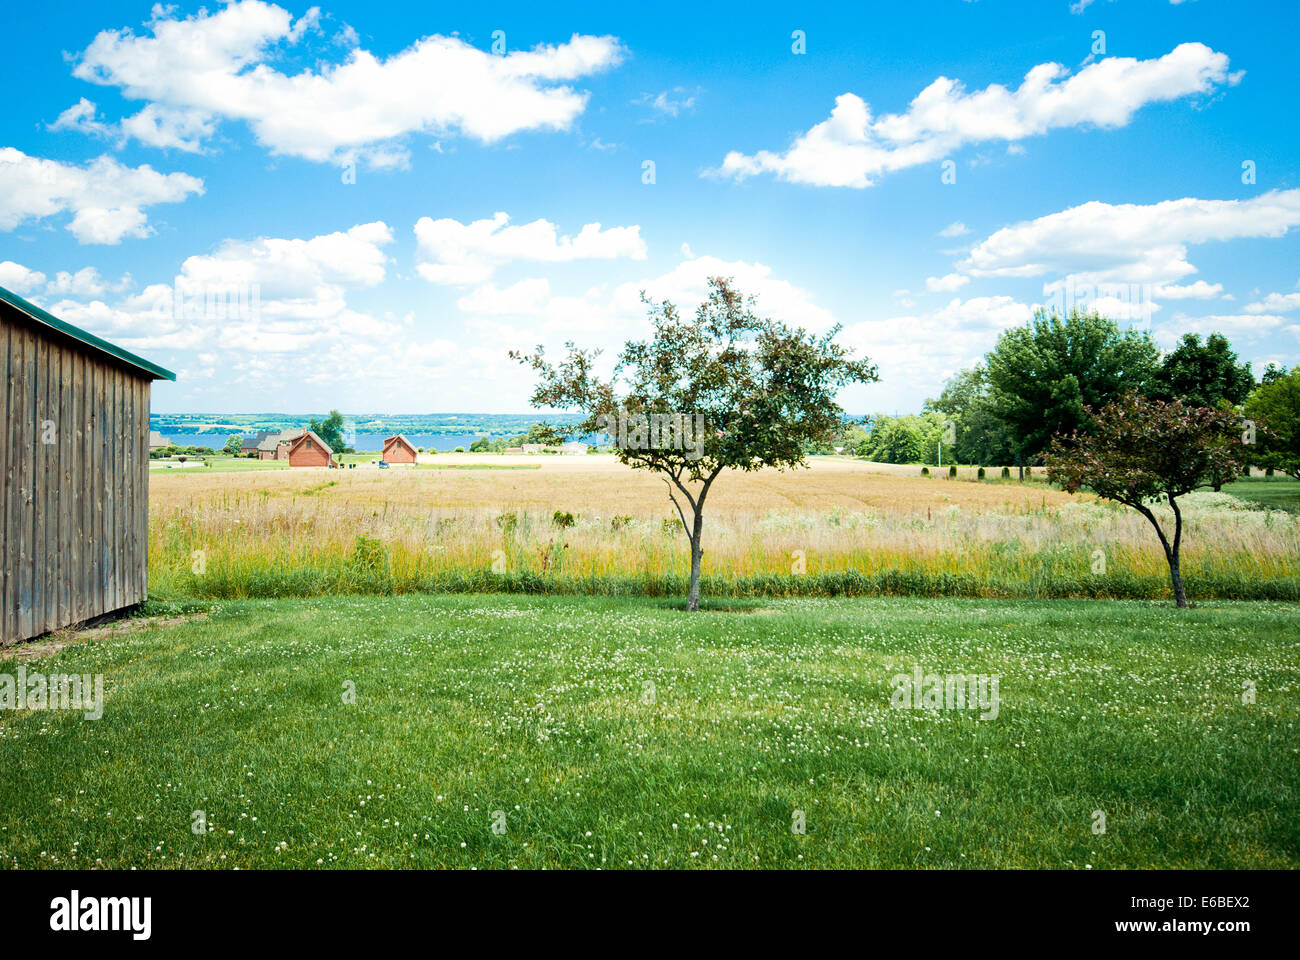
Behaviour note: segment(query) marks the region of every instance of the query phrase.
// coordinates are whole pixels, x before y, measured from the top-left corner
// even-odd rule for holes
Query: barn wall
[[[308,441],[304,441],[293,446],[287,456],[290,467],[327,467],[331,461],[331,451],[313,440],[312,439],[310,449],[307,445]]]
[[[391,463],[403,464],[416,462],[416,455],[412,450],[399,442],[394,441],[384,447],[382,456],[385,461]]]
[[[10,310],[0,310],[0,526],[0,643],[12,643],[136,603],[144,598],[147,588],[148,421],[150,381],[58,335],[48,334],[15,318]]]

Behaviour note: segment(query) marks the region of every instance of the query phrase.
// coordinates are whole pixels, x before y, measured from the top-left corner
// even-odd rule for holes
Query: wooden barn
[[[415,464],[417,459],[417,452],[415,447],[401,434],[386,438],[384,442],[382,459],[391,464]]]
[[[290,467],[327,467],[332,464],[333,452],[329,445],[315,433],[309,430],[304,430],[287,446],[287,459]]]
[[[0,287],[0,484],[4,488],[0,503],[0,642],[6,645],[134,605],[146,596],[150,393],[152,380],[175,380],[175,374],[58,319]]]

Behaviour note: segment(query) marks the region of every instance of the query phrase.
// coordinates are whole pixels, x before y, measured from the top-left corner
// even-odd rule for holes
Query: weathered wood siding
[[[0,642],[8,644],[134,604],[145,597],[147,586],[147,500],[150,379],[76,342],[28,322],[23,314],[0,301],[0,528]]]
[[[310,437],[306,437],[290,446],[287,456],[290,467],[325,467],[330,464],[332,457],[332,451],[320,442]]]

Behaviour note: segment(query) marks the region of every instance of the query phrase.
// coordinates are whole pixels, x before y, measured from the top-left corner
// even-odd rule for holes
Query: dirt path
[[[0,660],[12,659],[22,661],[39,659],[51,656],[72,644],[123,636],[156,627],[167,627],[206,618],[207,614],[202,613],[183,616],[161,617],[125,618],[85,628],[71,627],[5,648],[0,648]]]

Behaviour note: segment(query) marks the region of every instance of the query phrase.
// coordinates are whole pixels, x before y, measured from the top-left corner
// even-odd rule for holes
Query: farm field
[[[481,591],[680,595],[690,559],[662,479],[602,456],[560,457],[437,455],[415,469],[155,471],[150,490],[150,593],[163,597],[305,596],[356,592]],[[704,592],[739,596],[874,594],[1057,597],[1161,598],[1169,595],[1165,560],[1150,525],[1131,510],[1058,491],[1039,481],[975,480],[975,468],[965,468],[956,480],[920,477],[919,469],[819,457],[805,470],[726,475],[713,487],[705,515]],[[1193,598],[1300,599],[1300,515],[1222,493],[1203,492],[1183,498],[1187,523],[1184,571]],[[1232,484],[1254,491],[1274,483]]]
[[[1300,481],[1273,478],[1245,480],[1227,485],[1222,489],[1234,496],[1252,501],[1268,508],[1300,512]]]
[[[219,602],[205,619],[73,644],[52,656],[21,661],[28,671],[105,675],[104,716],[94,722],[69,711],[0,712],[0,865],[31,868],[372,867],[586,868],[869,867],[1203,868],[1300,866],[1300,604],[1213,602],[1185,612],[1149,602],[874,599],[729,601],[685,617],[675,600],[412,595]],[[892,708],[892,677],[916,670],[998,677],[997,712]],[[807,833],[793,832],[800,810]]]

